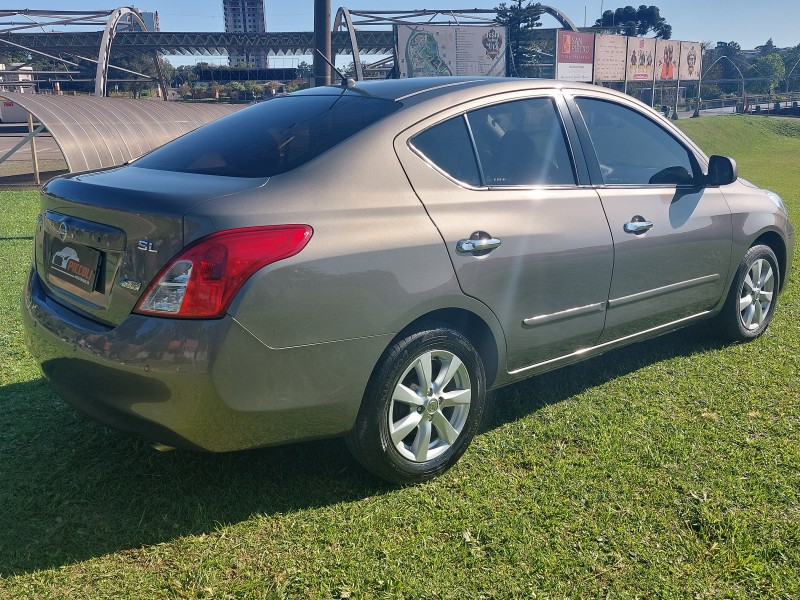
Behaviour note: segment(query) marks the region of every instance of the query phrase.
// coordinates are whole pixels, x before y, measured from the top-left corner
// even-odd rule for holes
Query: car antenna
[[[336,67],[319,49],[314,49],[330,67],[339,75],[341,79],[340,86],[344,88],[350,88],[355,87],[356,83],[355,79],[349,78]]]

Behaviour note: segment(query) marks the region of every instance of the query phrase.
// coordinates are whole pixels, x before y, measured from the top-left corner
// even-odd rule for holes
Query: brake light
[[[309,225],[283,225],[234,229],[215,233],[200,239],[188,246],[165,266],[154,279],[135,308],[135,313],[181,318],[217,318],[222,317],[236,293],[251,275],[268,264],[290,257],[300,252],[310,239],[313,231]]]

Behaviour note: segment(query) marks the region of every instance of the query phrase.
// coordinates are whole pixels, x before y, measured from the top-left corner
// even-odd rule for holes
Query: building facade
[[[265,33],[266,25],[264,5],[264,0],[223,0],[223,7],[225,26],[225,31],[231,33]],[[230,66],[244,66],[263,69],[268,67],[268,60],[265,52],[230,53],[229,60]]]
[[[160,28],[158,12],[152,11],[141,11],[134,6],[133,9],[143,21],[148,32],[156,32],[160,31]],[[119,21],[116,26],[116,31],[141,31],[141,25],[129,16]]]
[[[146,26],[149,32],[160,32],[160,25],[159,21],[158,12],[142,11],[140,15]]]

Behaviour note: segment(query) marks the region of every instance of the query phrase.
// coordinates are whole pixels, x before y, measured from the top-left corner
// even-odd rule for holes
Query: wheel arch
[[[779,234],[773,231],[768,231],[763,233],[755,240],[751,246],[764,245],[770,248],[773,252],[778,260],[779,276],[779,291],[783,291],[788,280],[787,273],[787,254],[786,247],[783,240]]]
[[[445,325],[451,328],[465,336],[475,348],[484,364],[487,389],[491,388],[498,378],[500,365],[500,357],[503,341],[498,339],[488,324],[481,317],[470,311],[462,308],[446,308],[432,311],[416,318],[394,337],[387,347],[391,347],[397,340],[406,337],[409,333],[428,327]]]

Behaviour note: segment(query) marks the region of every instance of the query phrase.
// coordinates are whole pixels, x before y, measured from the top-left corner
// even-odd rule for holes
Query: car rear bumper
[[[53,389],[65,400],[97,420],[111,426],[170,446],[219,452],[341,435],[352,427],[373,365],[388,341],[384,336],[273,350],[250,334],[230,314],[219,320],[184,320],[131,315],[115,328],[104,328],[48,297],[35,272],[31,271],[21,304],[27,344]]]

